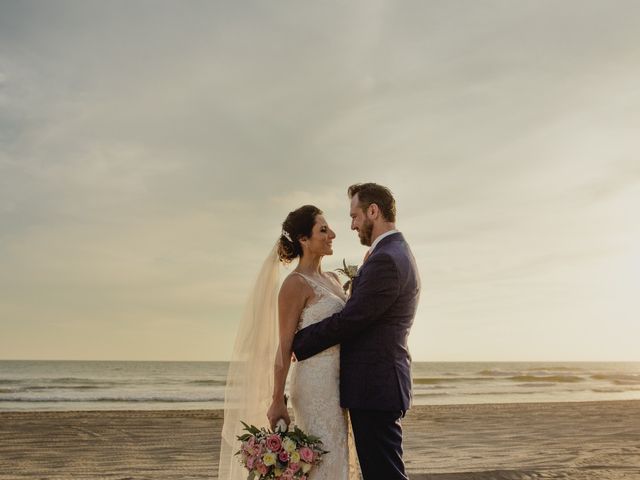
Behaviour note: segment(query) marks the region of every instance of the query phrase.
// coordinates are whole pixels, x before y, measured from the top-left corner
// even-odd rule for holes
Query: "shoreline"
[[[69,414],[72,416],[78,413],[114,413],[112,414],[125,413],[132,414],[149,412],[147,413],[158,414],[167,413],[178,414],[182,412],[192,412],[196,414],[207,414],[217,418],[223,418],[223,408],[168,408],[164,409],[160,408],[120,409],[83,409],[58,410],[36,409],[4,410],[0,409],[0,417],[11,414]],[[460,408],[490,406],[497,408],[504,406],[512,406],[516,405],[520,406],[533,405],[537,408],[541,408],[546,405],[589,404],[628,403],[632,403],[636,402],[640,404],[640,399],[607,399],[603,400],[579,400],[557,401],[516,402],[474,403],[429,404],[422,404],[411,406],[411,410],[427,408],[428,409],[446,409],[452,407]]]
[[[192,413],[196,416],[205,415],[215,418],[223,418],[223,409],[216,408],[208,409],[199,408],[197,409],[150,409],[107,409],[103,410],[95,409],[59,410],[0,410],[0,417],[16,414],[22,414],[26,415],[37,414],[50,414],[54,416],[73,416],[79,413],[95,414],[104,413],[115,414],[124,413],[133,415],[149,413],[153,415],[160,414],[171,414]],[[494,408],[531,405],[537,408],[548,405],[548,409],[555,405],[582,404],[636,403],[640,404],[640,399],[632,399],[630,400],[573,401],[559,402],[508,402],[486,403],[460,403],[425,405],[418,405],[412,406],[410,411],[423,408],[436,410],[440,409],[474,407],[490,406]]]
[[[411,480],[532,479],[555,478],[613,480],[640,479],[640,400],[615,400],[611,401],[477,404],[423,405],[412,407],[403,421],[406,464]],[[67,411],[0,411],[0,480],[14,480],[32,478],[72,479],[101,478],[119,480],[126,478],[145,479],[216,479],[220,432],[223,420],[223,410],[201,410],[101,410]]]

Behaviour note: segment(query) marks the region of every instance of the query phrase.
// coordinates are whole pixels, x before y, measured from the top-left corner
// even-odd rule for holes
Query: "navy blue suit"
[[[402,459],[402,435],[400,419],[410,407],[412,398],[411,361],[407,342],[419,299],[420,281],[414,257],[401,233],[395,233],[380,240],[352,283],[352,293],[343,310],[322,321],[300,330],[294,338],[293,351],[298,361],[302,361],[336,344],[341,344],[340,371],[340,387],[341,407],[349,409],[362,471],[365,480],[407,480]]]

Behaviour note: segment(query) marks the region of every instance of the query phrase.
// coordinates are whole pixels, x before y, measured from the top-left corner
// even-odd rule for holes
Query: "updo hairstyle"
[[[300,240],[301,237],[311,237],[313,227],[315,223],[316,216],[324,214],[321,210],[312,205],[305,205],[289,213],[282,225],[282,233],[279,240],[278,253],[281,262],[287,264],[299,257],[303,257],[303,252]]]

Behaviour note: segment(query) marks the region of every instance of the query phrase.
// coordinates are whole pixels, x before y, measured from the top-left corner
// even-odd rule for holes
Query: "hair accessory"
[[[292,239],[290,235],[287,231],[283,229],[282,232],[282,236],[284,236],[288,240],[293,243]]]

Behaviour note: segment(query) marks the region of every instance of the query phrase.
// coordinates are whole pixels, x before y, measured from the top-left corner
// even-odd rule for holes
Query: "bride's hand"
[[[273,400],[271,405],[268,410],[267,415],[270,425],[272,430],[274,430],[278,421],[283,418],[288,427],[291,422],[287,408],[285,403],[284,398],[280,400]]]

